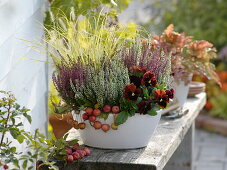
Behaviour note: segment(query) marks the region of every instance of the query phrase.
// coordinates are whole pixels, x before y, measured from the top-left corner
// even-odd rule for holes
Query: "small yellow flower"
[[[94,107],[95,109],[99,109],[100,107],[100,105],[99,104],[95,104]]]
[[[53,132],[53,128],[49,123],[48,128],[48,132]]]

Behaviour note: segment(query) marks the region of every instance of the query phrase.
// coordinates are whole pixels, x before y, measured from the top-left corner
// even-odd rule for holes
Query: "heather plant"
[[[53,81],[56,88],[59,93],[66,103],[72,106],[84,105],[83,104],[85,99],[80,98],[82,97],[75,98],[75,92],[72,90],[70,82],[72,81],[72,84],[79,88],[83,86],[85,84],[85,80],[87,72],[87,69],[79,63],[73,63],[69,65],[66,63],[62,61],[62,63],[60,64],[56,64],[56,68],[57,68],[56,72],[53,73]]]
[[[191,40],[191,37],[187,36],[186,37],[184,33],[180,33],[174,32],[174,27],[172,24],[168,26],[160,36],[156,35],[152,37],[154,38],[151,40],[151,43],[154,48],[159,46],[163,46],[163,44],[166,48],[167,53],[171,53],[172,56],[171,61],[172,62],[171,69],[171,74],[175,79],[177,81],[182,80],[186,82],[188,81],[187,75],[188,73],[186,70],[185,66],[183,63],[183,59],[182,54],[184,51],[184,50],[188,44]]]
[[[138,41],[136,41],[138,42],[131,47],[129,48],[124,48],[120,51],[119,56],[123,61],[130,73],[132,66],[137,66],[145,68],[156,75],[156,79],[158,80],[159,84],[164,84],[162,85],[168,86],[170,82],[171,66],[171,59],[172,55],[167,51],[166,46],[165,44],[159,44],[161,45],[155,48],[152,45],[152,43],[146,41],[148,40],[144,39],[143,38],[142,43]]]
[[[110,63],[104,63],[100,69],[101,70],[97,70],[93,67],[89,67],[87,75],[84,85],[82,87],[77,85],[73,83],[73,79],[72,78],[71,84],[72,88],[75,93],[75,100],[84,100],[85,107],[86,106],[93,106],[96,104],[98,104],[103,107],[105,105],[103,104],[108,104],[119,105],[119,102],[123,95],[122,87],[129,83],[129,79],[128,72],[126,68],[120,61],[116,60],[115,60]]]

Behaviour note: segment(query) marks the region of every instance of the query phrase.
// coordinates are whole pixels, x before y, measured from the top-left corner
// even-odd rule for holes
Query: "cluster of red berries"
[[[86,108],[85,112],[82,116],[83,120],[85,121],[89,121],[92,126],[97,130],[97,129],[101,129],[105,132],[106,132],[110,129],[110,125],[108,124],[103,124],[99,121],[95,120],[103,113],[104,114],[110,113],[110,112],[114,114],[118,114],[120,112],[120,108],[119,106],[115,106],[111,107],[110,105],[105,105],[101,110],[97,108],[94,109],[90,107]],[[75,123],[75,124],[74,128],[79,129],[85,129],[86,125],[84,122],[80,122],[82,123]],[[112,129],[115,130],[117,129],[117,126],[112,123],[111,126]]]
[[[71,147],[67,147],[65,151],[67,155],[67,159],[66,157],[67,162],[73,162],[73,161],[82,159],[85,156],[89,156],[90,154],[90,150],[86,147],[82,148],[78,145],[80,144],[75,144]]]

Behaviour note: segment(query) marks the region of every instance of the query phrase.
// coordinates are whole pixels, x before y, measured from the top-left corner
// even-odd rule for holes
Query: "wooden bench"
[[[206,100],[206,93],[202,93],[193,98],[189,98],[186,103],[184,107],[189,110],[189,113],[178,119],[172,120],[161,120],[155,132],[146,148],[126,150],[105,150],[93,148],[90,148],[91,152],[91,156],[86,157],[82,160],[78,162],[74,162],[69,164],[63,168],[59,163],[60,169],[69,170],[73,170],[77,169],[82,170],[162,170],[160,169],[169,170],[187,170],[192,169],[192,163],[194,139],[194,132],[195,128],[194,125],[195,119],[205,104]],[[70,133],[69,138],[80,138],[76,130],[71,130]]]

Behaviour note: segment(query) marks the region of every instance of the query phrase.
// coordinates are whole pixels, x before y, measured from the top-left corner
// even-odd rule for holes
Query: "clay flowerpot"
[[[49,115],[49,122],[51,125],[53,129],[53,132],[56,138],[60,138],[63,137],[64,134],[69,131],[72,127],[72,126],[69,122],[70,119],[72,119],[72,114],[70,113],[66,113],[68,114],[53,114]]]
[[[144,115],[137,114],[134,116],[128,118],[126,122],[119,126],[117,130],[114,130],[110,128],[110,130],[106,132],[102,131],[101,129],[97,130],[92,127],[88,121],[85,121],[86,125],[86,128],[82,130],[79,130],[80,135],[82,140],[85,145],[98,148],[107,149],[128,149],[139,148],[147,146],[151,137],[157,126],[159,122],[161,115],[161,111],[158,111],[158,113],[156,116]],[[108,118],[106,120],[99,118],[97,119],[102,123],[111,125],[111,123],[113,123],[114,118],[114,114],[109,114]],[[82,111],[80,115],[73,113],[74,118],[77,119],[84,112]]]
[[[227,71],[218,71],[217,73],[220,79],[220,81],[222,85],[221,89],[226,92],[227,92]]]
[[[174,81],[172,86],[175,91],[174,95],[175,97],[173,98],[176,98],[179,103],[179,106],[182,107],[183,107],[184,103],[186,102],[189,90],[189,83],[191,82],[192,78],[192,74],[189,74],[185,76],[184,79],[185,80],[180,80],[176,81],[176,80]]]

